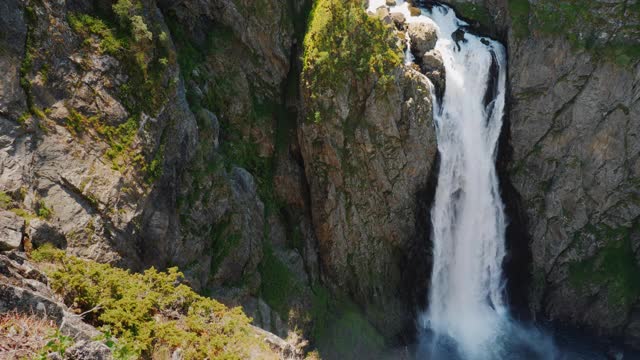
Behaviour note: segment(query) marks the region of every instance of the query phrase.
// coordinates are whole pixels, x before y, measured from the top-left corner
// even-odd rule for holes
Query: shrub
[[[369,76],[374,75],[383,83],[391,79],[390,74],[394,68],[401,64],[402,58],[402,53],[397,44],[397,40],[391,28],[386,26],[378,19],[367,15],[360,1],[350,0],[319,0],[312,11],[308,31],[304,41],[303,78],[303,85],[311,99],[315,99],[315,94],[327,89],[336,89],[342,85],[346,79],[353,78],[362,79]]]
[[[174,267],[162,273],[151,267],[143,273],[133,273],[104,264],[81,260],[67,255],[47,244],[33,252],[33,260],[52,263],[48,272],[53,290],[60,295],[66,304],[79,312],[88,312],[85,319],[109,334],[117,337],[129,351],[146,358],[151,357],[156,349],[173,349],[179,347],[183,349],[185,358],[238,359],[248,357],[248,352],[258,346],[266,346],[252,336],[249,325],[250,321],[239,308],[229,308],[212,299],[198,295],[181,282],[183,275]]]
[[[53,210],[47,206],[44,200],[39,200],[38,203],[37,210],[36,212],[39,217],[45,219],[50,219],[53,214]]]
[[[94,35],[100,39],[100,50],[105,53],[109,54],[113,56],[118,56],[125,47],[125,40],[117,38],[113,30],[107,26],[104,21],[86,14],[77,14],[71,13],[68,18],[69,24],[75,32],[85,36]]]
[[[11,207],[12,202],[13,202],[11,197],[3,191],[0,191],[0,209],[7,210]]]

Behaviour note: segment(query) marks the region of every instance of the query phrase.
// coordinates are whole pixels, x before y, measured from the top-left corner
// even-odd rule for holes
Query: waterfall
[[[455,13],[446,7],[435,6],[429,14],[439,30],[436,48],[442,56],[446,72],[446,87],[443,98],[434,104],[434,117],[441,163],[432,215],[434,255],[429,298],[429,311],[424,317],[425,324],[435,333],[455,340],[464,355],[476,357],[486,352],[488,358],[492,358],[496,349],[493,340],[500,337],[503,324],[509,317],[503,298],[504,284],[501,265],[505,254],[505,221],[495,164],[498,138],[501,131],[505,96],[506,60],[504,47],[499,42],[464,33],[464,40],[453,41],[452,34],[466,23],[456,18]]]
[[[436,50],[442,55],[446,74],[445,92],[441,99],[434,98],[434,119],[440,157],[440,167],[434,203],[431,214],[433,229],[433,268],[429,292],[429,308],[419,319],[423,334],[424,357],[431,359],[509,359],[513,358],[542,359],[553,358],[552,347],[543,335],[512,320],[505,300],[502,264],[505,253],[505,218],[495,166],[498,139],[501,131],[505,100],[506,67],[507,63],[505,47],[495,40],[465,32],[469,24],[457,18],[455,12],[445,5],[435,4],[428,10],[423,8],[421,16],[410,16],[408,3],[400,0],[389,11],[403,13],[408,22],[430,22],[437,30]],[[370,0],[369,10],[373,11],[384,4],[384,0]],[[408,50],[407,61],[413,60]]]

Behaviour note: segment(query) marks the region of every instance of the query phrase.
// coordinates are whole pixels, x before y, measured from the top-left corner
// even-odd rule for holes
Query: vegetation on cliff
[[[569,267],[569,281],[579,291],[594,285],[606,286],[606,294],[610,306],[619,306],[629,310],[640,296],[640,268],[634,256],[630,235],[633,229],[625,227],[613,228],[605,225],[595,226],[588,225],[585,230],[576,234],[577,239],[583,236],[592,236],[603,241],[604,245],[598,250],[594,256],[585,260],[572,262]]]
[[[402,63],[402,54],[393,31],[379,20],[366,14],[361,2],[353,0],[321,0],[316,2],[311,14],[307,33],[305,37],[302,78],[302,87],[306,97],[311,100],[311,104],[318,99],[320,94],[335,91],[354,80],[361,80],[373,76],[383,85],[393,79],[393,69]],[[316,108],[311,113],[314,121],[321,121],[323,109]]]
[[[513,32],[517,38],[522,38],[528,35],[530,31],[556,36],[565,36],[574,47],[587,50],[599,57],[615,61],[617,64],[625,66],[631,64],[636,59],[640,58],[640,45],[634,37],[637,36],[633,24],[640,20],[640,6],[636,4],[616,4],[604,3],[594,0],[582,0],[556,1],[544,0],[531,3],[527,0],[509,0],[508,4],[512,22]],[[606,31],[612,21],[616,23],[616,30],[610,33]]]
[[[119,339],[119,353],[146,358],[169,354],[177,347],[183,349],[185,358],[239,359],[248,357],[248,352],[266,345],[253,335],[249,326],[250,320],[239,308],[228,308],[214,300],[198,295],[182,282],[182,274],[174,267],[162,273],[152,268],[142,273],[135,273],[67,255],[61,250],[45,245],[32,253],[33,259],[45,264],[54,291],[59,294],[68,306],[80,313],[84,313],[85,320]]]

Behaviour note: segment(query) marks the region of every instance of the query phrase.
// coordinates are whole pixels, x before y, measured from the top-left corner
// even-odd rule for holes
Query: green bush
[[[313,101],[318,95],[328,89],[337,90],[353,79],[375,78],[384,85],[392,80],[392,70],[402,63],[402,54],[392,29],[383,24],[379,19],[367,15],[360,1],[352,0],[321,0],[316,2],[311,14],[308,31],[305,37],[302,80],[302,85],[307,97]],[[317,111],[323,109],[311,109]]]
[[[152,268],[142,273],[134,273],[105,264],[82,260],[65,254],[48,244],[34,251],[32,258],[37,261],[51,263],[48,273],[52,289],[59,294],[66,304],[79,312],[88,312],[84,319],[114,336],[139,357],[148,358],[159,352],[182,347],[186,359],[239,359],[248,357],[250,351],[255,350],[256,346],[266,349],[264,344],[254,337],[249,326],[250,321],[239,308],[229,308],[212,299],[198,295],[181,282],[183,275],[174,267],[162,273]]]
[[[53,210],[47,206],[44,200],[39,200],[38,203],[37,210],[36,212],[39,217],[45,219],[49,219],[51,218],[53,214]]]
[[[114,31],[106,25],[104,21],[86,14],[77,14],[71,13],[68,18],[68,22],[74,31],[85,36],[94,35],[100,39],[100,50],[105,53],[109,54],[113,56],[118,56],[122,50],[126,47],[126,39],[117,38]]]
[[[11,197],[3,191],[0,191],[0,209],[4,210],[8,210],[11,206],[13,201]]]

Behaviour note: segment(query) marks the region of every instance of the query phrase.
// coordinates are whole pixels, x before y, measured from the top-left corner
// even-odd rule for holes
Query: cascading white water
[[[446,87],[443,99],[435,104],[434,115],[440,156],[440,167],[434,205],[432,211],[434,255],[429,299],[430,303],[429,311],[424,318],[425,324],[437,335],[444,335],[456,341],[461,353],[470,358],[494,358],[497,350],[495,340],[501,337],[509,318],[508,311],[503,301],[503,279],[501,266],[505,253],[504,244],[505,220],[495,167],[498,140],[502,124],[505,94],[506,62],[504,47],[495,41],[469,34],[464,34],[464,40],[454,41],[452,34],[466,23],[456,18],[455,13],[448,8],[436,6],[429,15],[439,28],[436,49],[442,56],[446,72]],[[496,81],[494,90],[488,88],[492,77]],[[492,66],[497,68],[497,73],[491,71]]]
[[[407,2],[400,0],[389,11],[403,13],[408,22],[430,22],[437,28],[436,50],[441,54],[446,72],[446,84],[443,99],[434,99],[434,119],[440,157],[438,181],[431,217],[433,228],[433,267],[429,297],[429,309],[420,319],[422,328],[428,330],[430,346],[434,349],[428,356],[434,359],[460,357],[467,359],[507,359],[512,351],[524,351],[528,359],[540,356],[547,359],[550,352],[533,350],[531,339],[541,334],[527,330],[512,321],[504,301],[502,263],[505,253],[505,219],[495,164],[505,102],[506,62],[505,49],[498,41],[464,32],[464,39],[454,38],[453,33],[469,24],[457,18],[453,10],[443,5],[434,5],[431,11],[423,9],[421,16],[411,16]],[[370,0],[369,10],[374,12],[380,6],[385,6],[385,0]],[[441,355],[438,347],[453,348],[454,354]],[[414,60],[408,50],[407,61]]]

